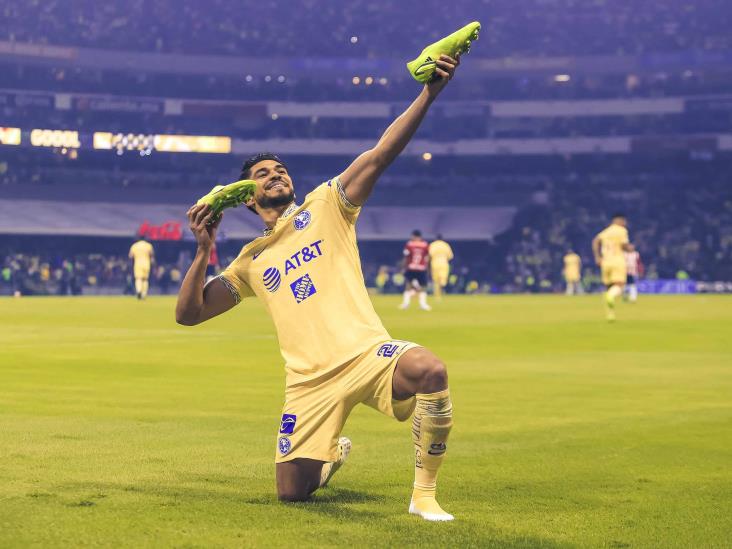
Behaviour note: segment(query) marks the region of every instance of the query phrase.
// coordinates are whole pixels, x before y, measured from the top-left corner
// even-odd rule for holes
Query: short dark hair
[[[252,167],[258,163],[265,160],[272,160],[281,164],[286,167],[285,163],[274,153],[266,152],[259,153],[247,159],[242,166],[240,176],[240,180],[250,179],[251,175],[250,172]]]
[[[612,215],[612,219],[621,218],[625,219],[626,217],[626,215],[622,212],[616,212]]]
[[[436,235],[436,240],[443,240],[443,238],[442,234],[438,233]]]
[[[423,236],[422,235],[420,230],[415,229],[415,230],[412,231],[412,236],[419,237]]]

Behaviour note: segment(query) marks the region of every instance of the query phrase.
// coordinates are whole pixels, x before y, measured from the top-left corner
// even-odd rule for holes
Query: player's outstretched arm
[[[440,77],[425,86],[419,95],[406,110],[389,126],[376,145],[371,149],[363,153],[341,174],[339,178],[347,199],[353,204],[362,205],[370,194],[379,176],[391,164],[407,145],[418,128],[432,103],[453,76],[460,61],[443,54],[437,62],[436,73]]]
[[[187,213],[190,228],[196,238],[197,244],[196,256],[184,278],[179,292],[176,308],[176,320],[179,324],[192,326],[203,322],[227,311],[236,305],[235,299],[227,288],[219,279],[215,279],[205,286],[206,269],[218,227],[223,216],[213,223],[209,224],[213,218],[213,213],[207,204],[193,206]]]

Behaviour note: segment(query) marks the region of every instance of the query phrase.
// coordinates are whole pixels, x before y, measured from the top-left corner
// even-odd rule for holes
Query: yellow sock
[[[606,316],[608,321],[615,321],[615,300],[618,296],[622,295],[622,288],[617,285],[613,285],[609,288],[608,288],[605,294]]]
[[[143,298],[146,297],[148,293],[149,283],[148,279],[143,279],[141,285],[141,293]]]
[[[442,296],[442,288],[439,283],[435,283],[434,286],[434,295],[436,299],[440,300]]]
[[[140,278],[135,278],[135,289],[137,294],[141,294],[142,292],[142,279]]]
[[[449,394],[449,389],[434,393],[416,395],[416,406],[414,414],[412,431],[415,448],[415,479],[410,512],[419,515],[428,520],[453,520],[452,516],[445,512],[436,501],[436,488],[437,474],[445,455],[448,436],[452,426],[452,405]]]

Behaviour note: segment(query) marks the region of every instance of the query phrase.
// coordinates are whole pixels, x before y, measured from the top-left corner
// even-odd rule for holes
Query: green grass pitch
[[[44,298],[0,299],[0,547],[158,546],[171,547],[639,547],[729,547],[732,542],[732,298],[720,296],[642,297],[637,305],[620,304],[617,324],[606,325],[599,296],[449,297],[429,313],[396,311],[397,297],[376,297],[376,305],[393,337],[422,342],[447,362],[456,420],[439,486],[440,502],[458,518],[454,523],[427,523],[406,513],[413,472],[409,424],[396,423],[363,406],[356,409],[344,429],[355,445],[348,463],[310,504],[284,505],[275,500],[273,459],[285,379],[272,325],[257,301],[246,302],[227,315],[195,328],[178,327],[173,321],[173,298]]]

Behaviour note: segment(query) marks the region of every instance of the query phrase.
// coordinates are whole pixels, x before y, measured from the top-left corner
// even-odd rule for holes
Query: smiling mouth
[[[283,181],[275,181],[267,186],[265,190],[271,190],[275,189],[279,187],[283,189],[286,187]]]

